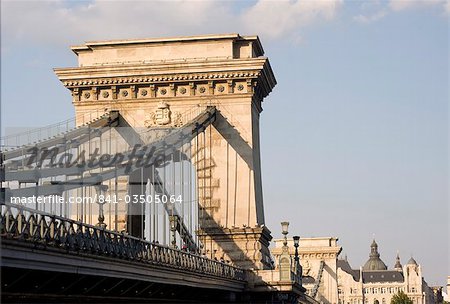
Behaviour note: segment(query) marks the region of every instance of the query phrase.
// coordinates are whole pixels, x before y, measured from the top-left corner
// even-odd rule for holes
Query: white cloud
[[[87,40],[101,39],[134,38],[173,35],[183,35],[196,33],[206,33],[212,30],[219,30],[222,24],[227,21],[229,14],[224,4],[205,1],[190,2],[186,1],[157,2],[153,1],[128,2],[124,1],[97,1],[90,3],[85,3],[70,7],[65,1],[58,0],[56,1],[37,1],[33,2],[13,1],[2,3],[2,37],[5,33],[7,39],[23,41],[29,40],[45,44],[52,43],[60,44],[77,43]]]
[[[306,25],[323,20],[329,20],[333,18],[343,1],[339,0],[305,1],[298,0],[296,1],[281,1],[259,0],[256,4],[249,9],[242,17],[246,28],[254,32],[263,32],[269,37],[274,38],[282,36]]]
[[[255,34],[274,39],[289,35],[306,25],[333,18],[342,0],[328,1],[311,1],[307,0],[287,1],[259,1],[246,9],[232,10],[234,3],[230,1],[219,2],[215,1],[105,1],[81,2],[76,4],[61,0],[51,1],[8,1],[2,2],[1,19],[2,45],[8,45],[15,42],[67,45],[81,43],[87,40],[136,38],[175,35],[185,35],[238,32],[242,34]]]

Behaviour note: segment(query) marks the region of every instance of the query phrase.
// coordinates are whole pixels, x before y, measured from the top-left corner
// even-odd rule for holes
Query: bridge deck
[[[29,285],[33,293],[34,284],[40,289],[41,284],[45,283],[51,286],[65,289],[69,283],[47,283],[38,278],[30,281],[28,277],[35,277],[34,273],[53,273],[48,279],[55,280],[54,276],[63,278],[72,277],[77,280],[81,277],[95,277],[99,280],[109,280],[111,284],[122,284],[131,280],[143,288],[147,288],[149,284],[158,284],[161,288],[169,286],[180,286],[188,288],[205,289],[220,293],[227,292],[242,292],[246,285],[244,270],[233,266],[183,251],[153,243],[133,237],[76,221],[14,205],[3,205],[1,217],[1,238],[2,260],[1,258],[3,293],[14,292],[14,287],[22,279],[21,290]],[[86,286],[82,288],[89,289],[93,286]]]

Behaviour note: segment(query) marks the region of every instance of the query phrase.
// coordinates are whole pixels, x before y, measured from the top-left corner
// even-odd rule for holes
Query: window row
[[[364,288],[364,293],[367,294],[384,294],[388,293],[393,294],[397,293],[400,291],[404,291],[404,288],[402,287],[385,287],[379,288],[376,287],[372,288]]]

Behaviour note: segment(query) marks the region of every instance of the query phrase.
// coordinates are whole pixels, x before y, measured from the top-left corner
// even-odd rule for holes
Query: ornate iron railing
[[[13,204],[8,203],[1,206],[0,234],[2,239],[11,239],[65,249],[67,253],[76,253],[81,252],[147,264],[162,266],[241,281],[245,281],[245,274],[244,270],[228,264],[213,260],[194,254],[147,241],[125,234],[107,230],[100,227],[89,225],[81,222]]]

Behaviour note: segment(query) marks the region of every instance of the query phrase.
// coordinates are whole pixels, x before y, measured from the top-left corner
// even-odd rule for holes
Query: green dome
[[[378,252],[378,246],[374,239],[371,245],[371,252],[368,260],[363,267],[363,271],[387,270],[387,267],[385,263],[380,259],[380,255]]]

